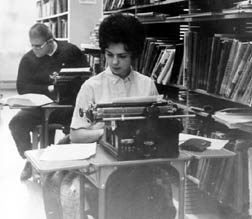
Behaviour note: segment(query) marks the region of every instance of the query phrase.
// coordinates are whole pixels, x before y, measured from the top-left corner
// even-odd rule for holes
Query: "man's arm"
[[[48,94],[49,95],[48,85],[38,84],[34,83],[34,81],[32,78],[34,77],[33,73],[34,70],[31,64],[31,63],[27,57],[27,55],[26,55],[21,59],[18,70],[17,82],[16,83],[17,91],[19,94],[32,93],[37,93],[41,94],[42,93],[47,95]]]

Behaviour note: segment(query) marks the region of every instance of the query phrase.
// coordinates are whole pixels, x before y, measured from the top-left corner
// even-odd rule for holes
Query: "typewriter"
[[[98,104],[90,106],[88,110],[85,112],[87,117],[93,122],[101,121],[105,122],[105,133],[100,141],[100,145],[105,148],[108,152],[118,160],[152,159],[155,158],[166,158],[177,157],[179,154],[178,146],[179,134],[183,129],[180,112],[182,111],[172,101],[163,100],[152,102],[118,103]]]
[[[53,80],[53,83],[55,87],[56,93],[56,99],[55,101],[60,104],[71,104],[73,105],[79,90],[83,82],[89,78],[91,75],[92,77],[92,72],[90,67],[83,67],[81,68],[63,68],[58,72],[54,72],[51,76],[50,74],[50,79]]]

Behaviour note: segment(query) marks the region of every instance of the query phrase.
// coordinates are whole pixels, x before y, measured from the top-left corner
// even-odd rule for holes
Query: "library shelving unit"
[[[47,24],[51,28],[54,35],[57,40],[63,40],[71,42],[80,47],[81,43],[89,43],[90,39],[90,34],[93,30],[94,27],[99,21],[102,17],[102,1],[91,0],[87,1],[83,0],[36,0],[37,14],[37,22],[41,22]]]
[[[196,174],[201,180],[189,180],[201,191],[223,208],[227,209],[234,215],[244,217],[250,216],[252,211],[252,189],[250,159],[249,149],[251,145],[251,133],[239,129],[231,130],[221,124],[212,120],[211,114],[225,108],[236,107],[250,109],[252,103],[251,99],[252,95],[252,47],[250,42],[252,38],[251,31],[252,5],[250,1],[244,1],[240,3],[236,0],[157,0],[131,0],[127,1],[117,0],[104,0],[103,14],[108,15],[116,12],[133,13],[145,25],[148,38],[144,52],[138,66],[139,71],[155,79],[160,92],[164,93],[189,107],[197,107],[197,109],[208,109],[208,118],[190,118],[185,122],[187,132],[199,133],[203,135],[228,138],[230,142],[228,149],[236,152],[236,156],[230,161],[219,159],[212,161],[205,159],[194,165],[194,173],[190,172],[190,175]],[[167,62],[162,62],[161,59],[166,50],[168,55],[163,60],[172,60],[173,66],[169,63],[164,75],[160,77],[162,72],[159,67],[163,68]],[[175,50],[175,55],[171,56],[173,50]]]

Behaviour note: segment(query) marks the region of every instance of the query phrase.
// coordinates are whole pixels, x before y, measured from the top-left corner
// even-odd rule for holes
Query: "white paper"
[[[56,145],[52,145],[46,148],[43,153],[40,157],[40,160],[49,161],[64,161],[75,160],[86,159],[90,157],[96,153],[96,147],[97,143],[95,142],[96,143],[92,143],[68,144]]]
[[[218,150],[223,148],[228,142],[228,140],[216,139],[203,137],[195,135],[188,134],[182,133],[180,133],[179,136],[179,145],[186,141],[187,140],[188,140],[192,138],[197,138],[209,141],[211,142],[211,145],[206,149]]]
[[[112,103],[137,103],[148,102],[146,103],[158,102],[162,100],[163,99],[163,95],[155,95],[153,96],[141,96],[125,97],[113,98],[112,101]]]

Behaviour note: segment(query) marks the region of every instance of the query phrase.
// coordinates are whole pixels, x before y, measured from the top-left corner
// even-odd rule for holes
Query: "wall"
[[[28,37],[28,31],[31,26],[35,21],[36,17],[36,0],[27,0],[23,1],[17,0],[1,0],[0,15],[0,67],[1,65],[0,74],[0,86],[5,86],[7,82],[11,81],[15,81],[17,76],[17,71],[19,62],[22,56],[30,47]]]

